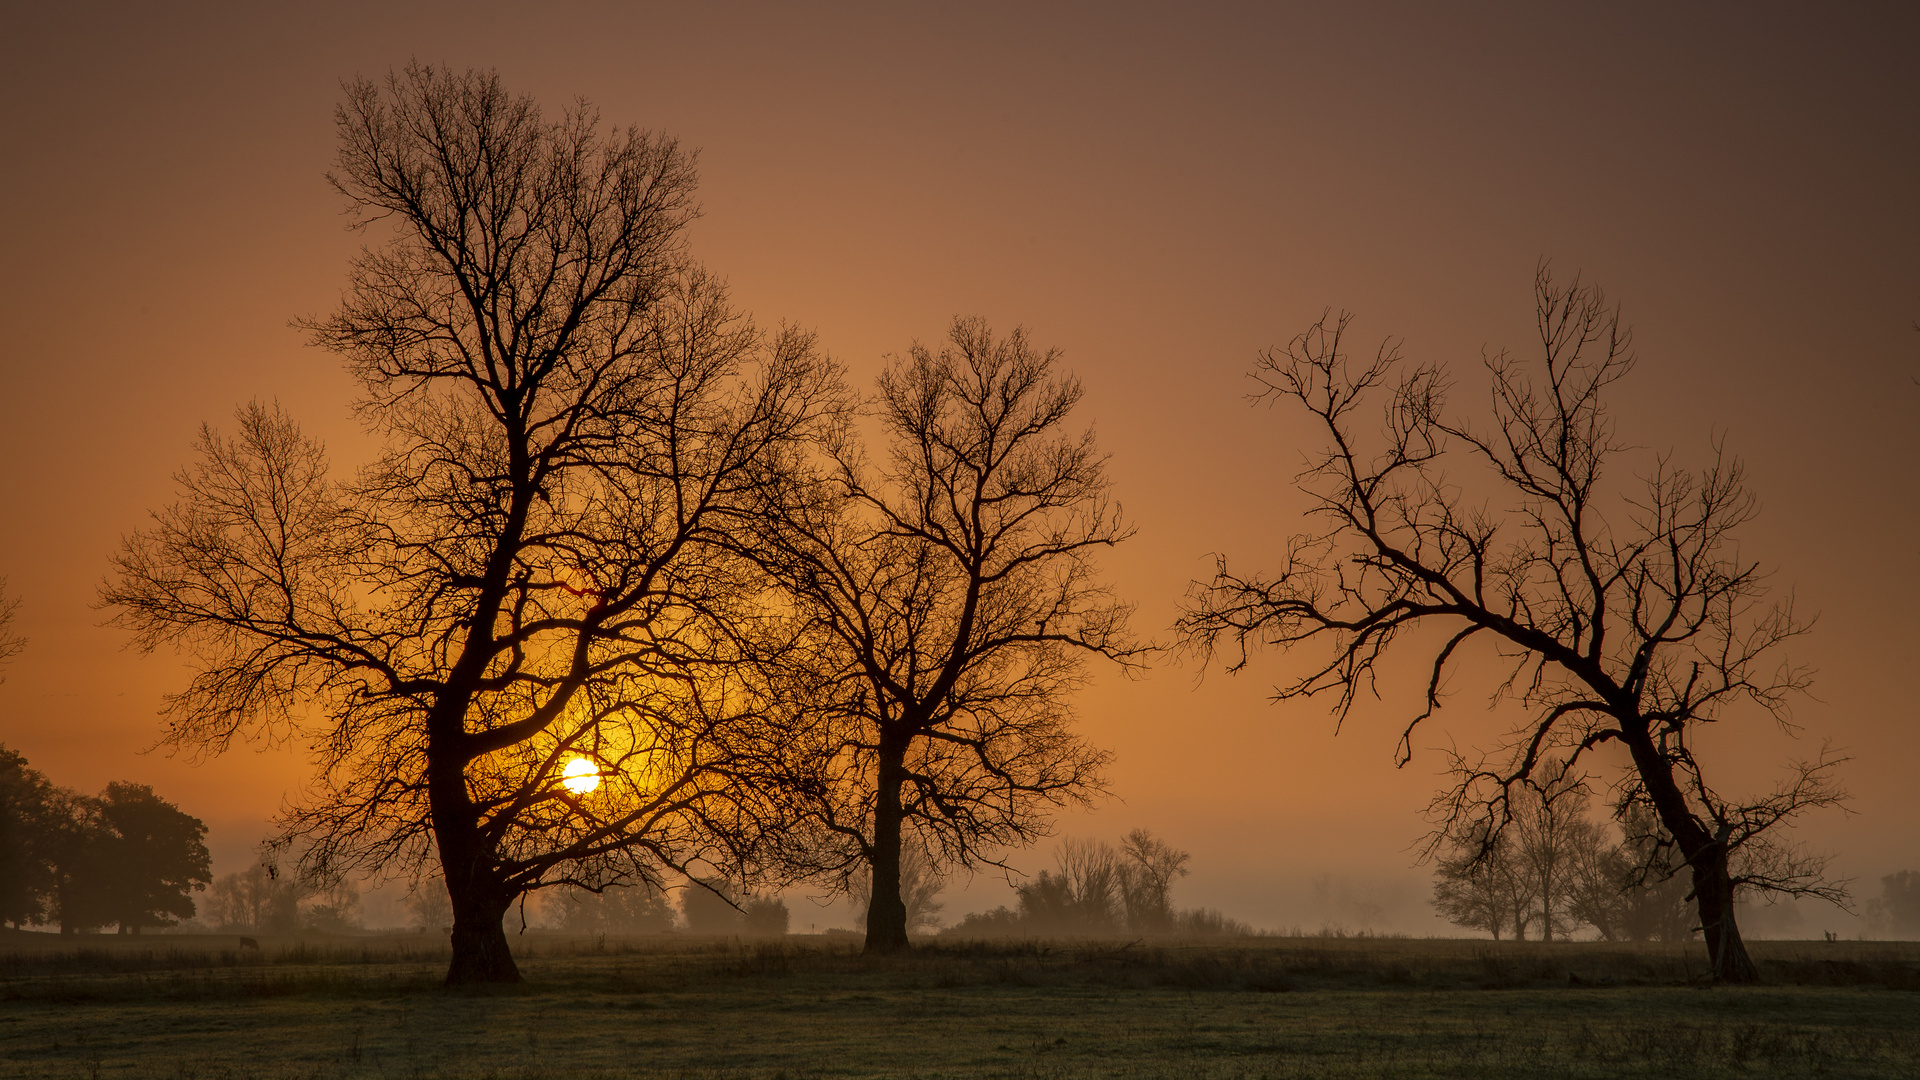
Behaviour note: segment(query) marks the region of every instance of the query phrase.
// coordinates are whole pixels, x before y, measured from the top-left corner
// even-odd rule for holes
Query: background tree
[[[562,890],[549,901],[549,920],[554,929],[573,934],[648,934],[668,932],[674,928],[675,915],[661,891],[643,885],[609,887],[598,893],[583,889]]]
[[[1029,841],[1043,831],[1047,810],[1098,791],[1104,756],[1071,733],[1070,694],[1085,681],[1085,658],[1100,655],[1130,665],[1139,654],[1125,631],[1128,612],[1099,580],[1093,555],[1132,535],[1109,496],[1104,461],[1089,432],[1065,428],[1083,393],[1078,380],[1057,373],[1059,352],[1035,350],[1020,329],[997,339],[982,319],[956,319],[939,353],[917,344],[882,371],[876,406],[887,449],[880,469],[869,468],[851,422],[831,441],[831,470],[809,501],[780,508],[769,529],[769,556],[809,634],[789,656],[804,681],[793,695],[819,702],[820,722],[803,750],[810,778],[802,787],[824,848],[807,856],[842,883],[862,864],[872,875],[865,949],[882,953],[907,948],[908,913],[900,892],[903,837],[911,831],[943,867],[992,862],[994,849]]]
[[[705,876],[691,879],[681,891],[681,916],[689,933],[701,935],[731,935],[741,933],[744,925],[741,888],[721,877]]]
[[[1531,929],[1543,941],[1563,940],[1589,922],[1587,915],[1612,915],[1630,881],[1618,849],[1608,843],[1601,825],[1590,818],[1591,802],[1583,781],[1548,767],[1545,783],[1524,785],[1512,793],[1512,821],[1489,844],[1484,819],[1471,819],[1469,832],[1447,838],[1438,861],[1434,906],[1457,925],[1490,930],[1497,941],[1503,928],[1516,940],[1526,940]]]
[[[54,851],[54,912],[65,935],[117,924],[120,934],[138,934],[144,927],[165,927],[193,917],[197,908],[191,894],[212,885],[210,855],[204,843],[205,825],[144,785],[113,781],[98,797],[57,789],[51,802]]]
[[[1739,463],[1720,453],[1698,473],[1679,470],[1664,455],[1653,458],[1623,495],[1607,485],[1624,453],[1605,405],[1607,392],[1634,367],[1629,333],[1597,287],[1557,287],[1543,266],[1536,279],[1536,315],[1542,353],[1533,365],[1501,352],[1487,360],[1493,422],[1475,427],[1449,412],[1447,374],[1433,365],[1403,371],[1397,345],[1385,344],[1366,364],[1352,366],[1342,347],[1350,316],[1324,318],[1257,366],[1261,401],[1287,400],[1305,408],[1328,442],[1299,480],[1324,527],[1290,541],[1276,576],[1240,577],[1222,559],[1213,581],[1196,587],[1179,627],[1190,647],[1205,657],[1233,648],[1230,670],[1242,669],[1252,647],[1326,644],[1331,652],[1277,691],[1279,701],[1327,694],[1342,719],[1373,685],[1377,666],[1411,630],[1426,671],[1424,700],[1401,736],[1401,761],[1409,757],[1414,730],[1438,708],[1454,659],[1481,642],[1512,665],[1493,697],[1514,697],[1532,716],[1491,758],[1457,761],[1459,781],[1438,805],[1446,821],[1483,818],[1488,841],[1513,817],[1513,795],[1554,752],[1572,769],[1591,751],[1618,748],[1625,756],[1624,801],[1649,806],[1688,864],[1714,977],[1735,983],[1758,978],[1735,924],[1735,893],[1742,887],[1833,896],[1816,861],[1794,853],[1771,832],[1804,809],[1836,802],[1831,758],[1802,762],[1773,793],[1741,800],[1719,794],[1696,753],[1698,730],[1748,709],[1783,726],[1809,675],[1779,659],[1782,645],[1806,630],[1788,603],[1768,604],[1765,575],[1738,550],[1736,534],[1758,512]],[[1386,390],[1382,436],[1371,450],[1357,422],[1360,406]],[[1471,482],[1448,466],[1475,463]]]
[[[1920,940],[1920,871],[1904,870],[1880,878],[1881,894],[1868,900],[1865,911],[1871,930],[1888,937],[1899,940]]]
[[[1672,864],[1672,842],[1661,834],[1657,820],[1643,805],[1629,805],[1619,828],[1625,834],[1620,843],[1595,844],[1577,852],[1568,912],[1574,919],[1595,929],[1603,939],[1613,941],[1688,941],[1694,924],[1687,900],[1688,890],[1685,879],[1677,873],[1683,867]]]
[[[263,863],[256,863],[245,870],[226,874],[214,881],[208,899],[209,914],[214,924],[224,930],[248,929],[262,933],[286,935],[298,932],[301,923],[299,905],[313,891],[293,878]]]
[[[1498,942],[1504,930],[1514,940],[1524,940],[1535,899],[1513,850],[1515,842],[1504,833],[1489,839],[1471,834],[1458,838],[1453,848],[1437,854],[1435,887],[1431,903],[1440,914],[1456,926],[1487,932]]]
[[[5,681],[4,669],[6,665],[24,650],[26,641],[14,632],[13,625],[17,617],[20,604],[19,597],[7,597],[7,583],[5,578],[0,578],[0,683]]]
[[[207,830],[204,823],[156,794],[150,786],[123,782],[110,783],[97,800],[100,847],[94,856],[101,861],[102,905],[122,934],[138,934],[143,927],[165,927],[194,917],[196,908],[191,893],[205,890],[211,883],[211,856],[204,842]]]
[[[936,899],[946,882],[922,844],[911,834],[903,838],[900,865],[900,894],[906,913],[908,932],[933,930],[940,924],[939,914],[944,905]],[[859,924],[864,927],[872,896],[871,872],[862,864],[856,867],[850,878],[849,891],[859,902]]]
[[[1120,846],[1122,896],[1129,932],[1166,935],[1174,930],[1176,915],[1172,902],[1172,884],[1175,879],[1187,875],[1186,865],[1191,859],[1187,852],[1176,850],[1144,829],[1135,829],[1127,834]]]
[[[302,848],[301,872],[324,881],[354,869],[417,875],[437,861],[453,907],[450,982],[518,980],[501,921],[514,899],[546,885],[649,881],[692,858],[742,859],[765,818],[730,733],[762,712],[727,677],[752,644],[759,579],[734,551],[746,508],[764,501],[817,413],[838,403],[837,375],[801,333],[763,334],[729,306],[722,285],[687,261],[681,231],[695,213],[693,157],[669,138],[636,130],[605,132],[584,103],[549,121],[530,98],[506,94],[495,76],[412,66],[381,83],[352,82],[335,118],[340,144],[331,180],[361,227],[385,238],[355,258],[339,310],[305,323],[315,343],[339,355],[360,389],[359,415],[382,442],[376,459],[352,478],[335,480],[323,452],[276,408],[246,408],[234,437],[203,429],[199,463],[179,476],[183,499],[126,542],[102,598],[142,650],[177,644],[197,659],[192,683],[167,703],[171,747],[220,753],[237,737],[296,738],[316,747],[320,793],[288,814],[285,840]]]
[[[92,932],[114,922],[112,895],[115,870],[111,857],[112,839],[102,818],[100,799],[69,789],[56,789],[52,803],[51,834],[55,853],[54,862],[55,878],[51,915],[58,921],[62,935]]]
[[[29,767],[24,756],[0,745],[0,920],[17,928],[44,920],[55,885],[55,807],[54,788],[41,773]]]

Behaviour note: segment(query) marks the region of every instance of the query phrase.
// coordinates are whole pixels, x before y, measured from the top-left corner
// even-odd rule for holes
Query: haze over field
[[[805,16],[781,6],[448,5],[336,5],[301,13],[207,4],[180,13],[123,4],[17,13],[0,52],[10,159],[0,194],[14,211],[0,266],[0,359],[13,407],[0,433],[1,572],[22,604],[17,630],[31,642],[0,684],[0,739],[61,785],[94,792],[111,780],[144,782],[208,822],[216,874],[244,868],[274,811],[309,775],[301,747],[254,747],[200,763],[153,753],[160,697],[184,681],[179,659],[133,655],[90,605],[118,541],[168,501],[200,421],[224,424],[239,403],[277,400],[350,467],[372,448],[349,414],[350,382],[287,321],[331,310],[357,247],[326,184],[341,82],[419,61],[491,69],[553,110],[580,94],[611,123],[661,129],[701,152],[693,250],[761,323],[809,326],[864,389],[887,355],[939,340],[956,312],[1064,349],[1136,536],[1103,562],[1142,634],[1170,641],[1177,601],[1220,551],[1271,570],[1307,504],[1290,481],[1317,438],[1298,415],[1245,403],[1249,366],[1331,308],[1354,310],[1360,352],[1391,335],[1411,358],[1451,363],[1470,404],[1482,351],[1529,349],[1536,263],[1603,284],[1635,331],[1641,366],[1615,397],[1626,440],[1693,465],[1723,436],[1765,504],[1742,544],[1818,622],[1791,654],[1819,670],[1798,743],[1779,732],[1710,748],[1726,788],[1766,788],[1784,759],[1840,748],[1853,812],[1810,815],[1796,833],[1870,894],[1880,874],[1920,866],[1915,607],[1920,606],[1920,199],[1920,76],[1910,59],[1920,20],[1902,8],[1812,17],[1787,7],[1602,17],[1490,4],[1465,13],[1382,6],[1328,13],[1221,4],[1201,10],[864,6]],[[1485,657],[1455,678],[1447,712],[1398,771],[1391,756],[1420,674],[1404,667],[1335,734],[1320,704],[1266,702],[1298,661],[1270,652],[1237,677],[1165,659],[1133,683],[1104,670],[1080,699],[1081,732],[1114,755],[1111,801],[1058,819],[1057,833],[1113,839],[1143,826],[1194,855],[1178,898],[1254,923],[1444,932],[1412,855],[1449,733],[1463,744],[1502,731],[1511,717],[1483,714]],[[997,877],[947,896],[949,918],[1009,901]],[[1783,935],[1853,927],[1840,914],[1809,908]],[[849,914],[794,903],[794,930],[847,924]],[[1045,843],[1010,860],[1028,872],[1052,865]]]

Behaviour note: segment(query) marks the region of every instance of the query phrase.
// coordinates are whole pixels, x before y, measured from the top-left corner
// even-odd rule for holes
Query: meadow
[[[798,936],[779,940],[518,938],[524,984],[481,990],[443,989],[445,945],[419,936],[275,940],[244,950],[235,937],[88,938],[12,934],[0,941],[0,1077],[272,1078],[788,1078],[835,1077],[1007,1078],[1510,1077],[1909,1077],[1920,1075],[1920,944],[1870,942],[1752,942],[1768,983],[1734,990],[1701,984],[1705,953],[1698,944],[1529,943],[1322,937],[1237,939],[1225,942],[930,942],[905,957],[863,959],[857,938]]]

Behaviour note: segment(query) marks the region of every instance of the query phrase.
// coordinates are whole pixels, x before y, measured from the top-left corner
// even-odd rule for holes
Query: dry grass
[[[1879,943],[1755,943],[1770,985],[1736,990],[1701,988],[1699,946],[1528,945],[1391,939],[1261,939],[1233,944],[1090,942],[941,943],[877,962],[857,956],[855,941],[802,938],[775,941],[522,939],[523,986],[473,991],[441,989],[445,948],[414,937],[266,942],[257,954],[228,939],[91,940],[83,950],[41,939],[0,954],[0,1077],[348,1078],[775,1077],[1607,1077],[1920,1076],[1920,946]]]

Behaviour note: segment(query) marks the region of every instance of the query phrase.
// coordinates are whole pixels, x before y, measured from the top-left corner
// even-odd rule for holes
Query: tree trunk
[[[453,961],[447,965],[447,987],[480,982],[520,982],[520,967],[513,962],[513,949],[507,948],[507,928],[500,923],[507,915],[508,901],[487,897],[473,897],[465,903],[453,902]]]
[[[1724,846],[1717,843],[1694,863],[1693,877],[1695,897],[1703,933],[1708,947],[1711,975],[1718,983],[1749,984],[1759,982],[1759,973],[1746,949],[1736,923],[1734,890]]]
[[[428,773],[436,842],[454,919],[451,935],[452,954],[446,984],[517,983],[521,979],[501,923],[513,897],[500,879],[495,855],[478,827],[477,814],[467,794],[462,763],[430,759]]]
[[[1674,781],[1671,764],[1659,753],[1641,725],[1639,737],[1626,739],[1639,776],[1661,822],[1692,869],[1695,904],[1708,949],[1710,973],[1715,982],[1739,984],[1759,982],[1759,974],[1741,939],[1735,919],[1734,888],[1730,875],[1726,833],[1710,834],[1687,806],[1678,784]]]
[[[904,768],[905,745],[883,737],[879,756],[877,793],[870,864],[872,886],[867,916],[867,933],[864,950],[868,954],[887,954],[905,951],[910,947],[905,906],[901,893],[901,857],[903,814],[901,796]]]

